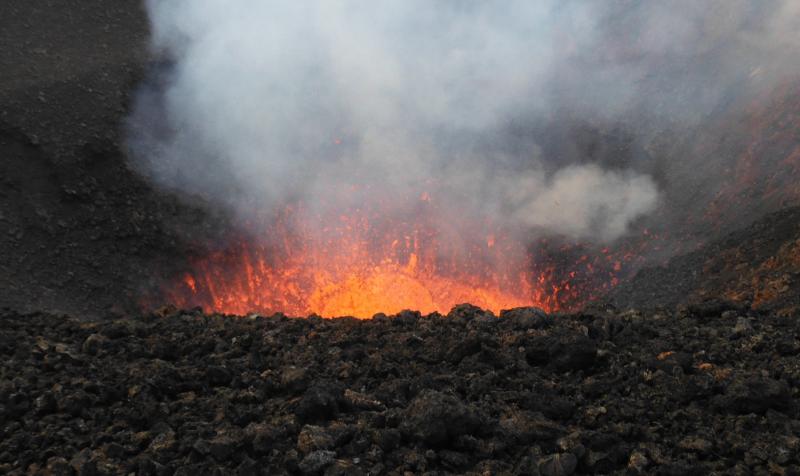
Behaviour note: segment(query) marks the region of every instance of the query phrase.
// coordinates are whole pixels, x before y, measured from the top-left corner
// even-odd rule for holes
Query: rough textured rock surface
[[[10,0],[3,2],[0,23],[0,151],[0,305],[23,310],[38,310],[94,316],[135,309],[153,273],[164,275],[182,263],[180,258],[170,265],[164,258],[170,254],[181,257],[186,251],[176,229],[198,222],[199,213],[164,194],[156,193],[128,167],[124,154],[124,123],[136,85],[144,77],[147,60],[147,19],[140,1],[120,1]]]
[[[466,305],[446,316],[406,313],[397,318],[290,319],[282,316],[238,318],[167,309],[158,314],[91,322],[60,316],[4,311],[0,316],[0,468],[2,474],[112,475],[289,474],[799,474],[800,465],[800,321],[717,301],[666,314],[647,314],[600,309],[575,315],[547,316],[532,310],[515,310],[494,318]]]
[[[690,253],[673,258],[664,266],[648,268],[641,271],[631,280],[612,290],[608,299],[617,306],[638,308],[659,306],[675,307],[713,298],[723,298],[787,316],[800,315],[800,207],[790,207],[763,217],[751,225],[710,243]]]

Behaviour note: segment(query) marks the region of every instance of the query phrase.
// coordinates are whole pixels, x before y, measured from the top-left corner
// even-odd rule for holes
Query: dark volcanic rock
[[[421,394],[414,399],[406,410],[401,428],[408,438],[421,441],[434,446],[438,446],[454,442],[459,436],[471,434],[479,430],[483,422],[473,407],[465,404],[453,396],[430,390],[424,390]]]
[[[333,418],[337,415],[343,396],[343,390],[340,384],[334,383],[320,383],[307,390],[297,406],[295,413],[299,421],[303,422],[320,421],[328,420]]]
[[[577,467],[577,460],[575,456],[569,453],[563,454],[554,454],[543,459],[539,464],[539,470],[543,476],[568,476],[574,474]]]
[[[751,308],[797,318],[800,311],[800,252],[800,207],[789,201],[790,206],[764,216],[745,227],[707,244],[692,252],[674,257],[666,265],[642,269],[636,276],[612,290],[606,300],[621,308],[683,307],[689,316],[700,319],[714,318],[726,311],[741,313]]]
[[[561,371],[582,370],[587,369],[594,365],[597,355],[597,348],[595,343],[591,340],[585,337],[579,336],[572,336],[570,337],[561,339],[550,349],[551,359],[557,371]]]
[[[305,456],[299,464],[299,467],[303,474],[312,475],[320,474],[322,471],[333,463],[336,454],[332,451],[327,451],[321,450],[312,452]]]
[[[178,277],[188,251],[187,237],[176,229],[189,227],[198,239],[213,217],[173,195],[159,192],[136,173],[126,150],[127,120],[135,102],[135,95],[154,61],[148,52],[149,28],[144,2],[92,0],[75,2],[4,0],[0,17],[0,168],[0,292],[0,306],[30,311],[69,312],[94,319],[140,310],[142,295],[158,288],[155,276]]]
[[[727,387],[725,394],[718,399],[720,408],[730,412],[745,414],[750,413],[763,413],[770,409],[785,411],[789,410],[793,403],[791,388],[783,382],[759,376],[749,377],[745,376],[737,379]]]
[[[590,339],[580,335],[570,335],[555,338],[548,336],[540,336],[530,341],[527,350],[527,358],[532,365],[543,365],[550,364],[558,371],[562,372],[587,369],[594,365],[597,357],[597,345]]]
[[[511,310],[498,319],[468,306],[461,306],[449,317],[407,314],[401,319],[307,321],[277,317],[246,319],[171,311],[169,317],[118,318],[91,324],[63,316],[0,312],[0,474],[141,475],[274,474],[795,474],[800,466],[800,416],[795,402],[800,394],[800,366],[795,351],[800,321],[716,305],[700,310],[644,314],[638,312],[545,316],[536,310]],[[735,335],[732,331],[745,316],[751,331]]]
[[[500,313],[501,318],[509,320],[516,330],[539,329],[544,328],[550,325],[553,318],[540,309],[536,308],[515,308],[517,309],[505,310]]]
[[[206,377],[209,383],[214,386],[225,386],[229,384],[233,378],[232,373],[228,369],[223,366],[209,366],[206,371]]]

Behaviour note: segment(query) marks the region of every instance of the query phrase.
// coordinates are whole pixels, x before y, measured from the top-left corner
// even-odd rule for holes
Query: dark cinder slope
[[[160,275],[183,255],[174,234],[165,225],[193,219],[193,214],[178,208],[175,199],[158,195],[129,170],[121,151],[121,126],[129,108],[131,90],[142,77],[146,59],[147,19],[139,0],[103,1],[7,0],[0,10],[0,119],[0,306],[97,316],[116,308],[133,309],[149,280]]]
[[[146,16],[139,0],[122,0],[113,2],[94,0],[76,2],[65,0],[9,0],[3,2],[0,18],[0,95],[0,120],[8,126],[15,127],[60,160],[65,160],[88,143],[117,142],[119,135],[118,125],[126,110],[130,89],[140,76],[145,59],[148,30]]]
[[[695,251],[672,259],[664,266],[645,269],[639,272],[635,278],[612,291],[608,299],[618,307],[649,308],[663,306],[670,307],[711,298],[721,298],[748,303],[754,307],[773,311],[783,315],[800,316],[800,207],[792,207],[766,216],[749,226],[702,247]]]

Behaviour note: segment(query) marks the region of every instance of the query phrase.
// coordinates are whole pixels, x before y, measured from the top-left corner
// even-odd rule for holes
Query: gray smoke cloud
[[[460,217],[489,217],[502,225],[562,234],[577,239],[607,242],[623,236],[635,220],[650,213],[661,203],[658,184],[634,162],[607,168],[595,163],[562,163],[530,142],[513,150],[501,143],[509,126],[538,121],[557,122],[561,110],[579,116],[627,121],[634,128],[663,121],[700,121],[730,95],[758,89],[784,76],[796,63],[787,61],[800,45],[800,7],[793,1],[708,0],[577,2],[559,1],[299,0],[147,0],[154,54],[170,65],[141,92],[131,123],[131,147],[135,165],[163,187],[206,196],[246,219],[256,211],[282,206],[289,199],[299,199],[313,207],[347,209],[377,194],[403,211],[409,191],[430,191],[446,213]],[[337,190],[355,185],[374,191],[343,198]]]

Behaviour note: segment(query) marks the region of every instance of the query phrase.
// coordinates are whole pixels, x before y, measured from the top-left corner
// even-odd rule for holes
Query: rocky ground
[[[749,305],[755,308],[785,316],[800,316],[800,207],[789,207],[763,217],[752,224],[687,254],[676,256],[665,265],[643,269],[632,279],[613,289],[607,299],[618,306],[639,308],[659,306],[673,308],[682,304],[718,297],[724,298]]]
[[[543,474],[800,474],[800,321],[714,300],[668,313],[621,312],[608,308],[571,315],[549,316],[531,308],[509,311],[497,318],[470,306],[457,307],[448,316],[408,314],[369,320],[271,317],[226,317],[168,310],[155,314],[90,323],[69,317],[4,311],[0,319],[0,473],[9,474],[95,475],[100,474],[182,475],[221,474]]]

